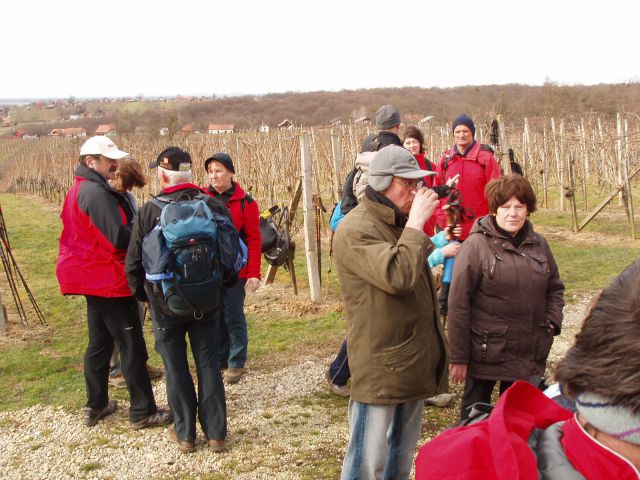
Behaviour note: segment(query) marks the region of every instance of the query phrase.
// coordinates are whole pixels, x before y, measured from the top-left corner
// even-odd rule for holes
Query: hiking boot
[[[446,393],[442,393],[444,394],[439,394],[429,398],[425,399],[425,405],[440,407],[445,407],[453,400],[453,395]]]
[[[240,379],[241,379],[245,372],[245,368],[238,368],[230,367],[224,374],[224,379],[225,383],[232,384],[238,383]]]
[[[331,375],[329,369],[326,372],[326,379],[328,383],[330,391],[334,394],[341,397],[350,397],[350,388],[346,385],[341,386],[333,383]]]
[[[162,377],[164,373],[162,369],[157,367],[155,367],[149,364],[146,364],[146,369],[151,380],[162,378]]]
[[[132,428],[136,430],[152,427],[166,425],[173,423],[174,419],[173,413],[169,410],[164,410],[158,409],[156,412],[138,421],[130,423]]]
[[[108,384],[116,388],[124,388],[126,387],[126,383],[123,375],[121,374],[114,376],[110,376],[109,379]]]
[[[207,442],[208,449],[214,452],[220,452],[224,451],[225,447],[225,440],[222,440],[208,439]]]
[[[90,427],[94,426],[103,418],[114,413],[117,408],[117,400],[109,400],[107,406],[101,409],[94,409],[87,407],[83,408],[84,417],[84,421],[85,425]]]
[[[183,453],[192,453],[196,451],[195,441],[183,440],[179,440],[177,436],[177,431],[176,433],[175,428],[172,424],[168,430],[167,435],[168,439],[172,442],[178,445],[179,450]]]

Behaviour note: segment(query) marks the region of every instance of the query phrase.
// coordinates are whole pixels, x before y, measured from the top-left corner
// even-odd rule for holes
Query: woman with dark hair
[[[138,161],[130,157],[124,157],[118,161],[118,166],[115,178],[109,181],[111,187],[121,195],[121,203],[126,211],[130,211],[131,219],[137,214],[138,208],[136,199],[132,191],[134,187],[141,188],[146,185],[146,178],[142,167]],[[120,352],[116,344],[114,348],[110,362],[109,380],[109,384],[115,387],[125,387],[125,381],[121,369]],[[163,376],[163,372],[160,368],[154,367],[147,363],[146,367],[151,379],[157,379]],[[144,304],[138,301],[138,307],[141,324],[143,323],[145,312]]]
[[[421,448],[415,462],[417,480],[425,480],[446,478],[458,480],[512,478],[527,480],[607,479],[640,480],[640,332],[640,260],[628,267],[592,302],[574,343],[556,368],[555,377],[565,394],[575,401],[577,411],[575,415],[544,395],[535,387],[519,380],[499,400],[487,419],[465,427],[447,430]]]
[[[485,187],[490,213],[476,221],[456,257],[449,297],[448,332],[450,351],[450,372],[452,383],[465,383],[460,416],[463,421],[468,415],[469,406],[477,402],[490,403],[493,387],[500,381],[500,395],[517,379],[527,380],[533,375],[543,376],[554,335],[559,335],[562,322],[563,296],[564,289],[554,257],[545,239],[534,230],[527,217],[536,210],[536,197],[530,184],[523,176],[511,174],[491,181]]]

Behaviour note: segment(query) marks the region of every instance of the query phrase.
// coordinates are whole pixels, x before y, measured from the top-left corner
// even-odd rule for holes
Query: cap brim
[[[102,156],[114,160],[119,160],[125,157],[129,156],[129,153],[122,151],[118,149],[114,149],[106,153],[103,153]]]
[[[150,162],[148,166],[149,169],[153,169],[157,167],[158,166],[158,162],[159,161],[155,160],[151,162]]]
[[[417,179],[422,178],[426,176],[429,176],[436,175],[436,172],[423,170],[416,170],[412,171],[403,173],[394,173],[393,176],[394,176],[407,179]]]

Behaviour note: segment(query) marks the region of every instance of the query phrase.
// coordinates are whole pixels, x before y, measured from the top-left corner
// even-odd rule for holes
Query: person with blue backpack
[[[169,439],[178,445],[181,452],[188,453],[196,450],[196,414],[206,438],[205,444],[213,451],[223,451],[227,432],[225,392],[217,356],[217,340],[218,324],[225,289],[237,282],[237,273],[242,266],[242,253],[238,233],[233,226],[229,212],[223,204],[192,182],[191,158],[189,153],[176,147],[169,147],[159,154],[158,158],[149,165],[150,170],[157,168],[157,179],[162,189],[160,194],[142,206],[135,221],[125,264],[127,278],[134,297],[141,301],[149,301],[156,348],[165,366],[168,401],[176,419],[168,432]],[[188,363],[186,340],[187,333],[198,373],[198,394],[196,394]]]

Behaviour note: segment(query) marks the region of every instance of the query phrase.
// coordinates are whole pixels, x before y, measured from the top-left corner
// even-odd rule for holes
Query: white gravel
[[[327,400],[323,375],[329,359],[308,356],[296,364],[268,374],[249,370],[240,383],[226,387],[229,425],[228,450],[223,453],[213,453],[201,447],[193,454],[182,454],[166,438],[166,429],[161,428],[133,431],[128,427],[126,402],[120,401],[118,411],[91,429],[83,425],[80,412],[70,412],[63,406],[37,406],[0,414],[0,477],[6,479],[155,479],[159,478],[264,479],[330,478],[316,471],[318,459],[335,458],[335,465],[341,464],[348,437],[346,401]],[[570,344],[579,328],[587,299],[583,298],[565,308],[565,328],[553,347],[550,363],[555,363]],[[160,381],[154,387],[158,405],[166,405],[164,382]],[[201,432],[197,441],[204,442]]]

